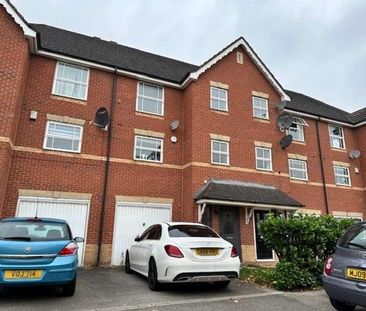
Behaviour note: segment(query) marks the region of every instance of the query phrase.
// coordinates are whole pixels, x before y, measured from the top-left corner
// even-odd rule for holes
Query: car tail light
[[[183,258],[184,256],[178,247],[171,245],[165,245],[165,250],[168,255],[168,256],[178,258]]]
[[[77,252],[78,247],[76,243],[75,242],[71,242],[62,249],[59,253],[60,256],[66,256],[75,255]]]
[[[324,274],[330,276],[331,276],[332,272],[331,269],[332,271],[332,263],[333,259],[332,257],[328,257],[325,262],[324,267]]]
[[[233,246],[231,250],[231,257],[237,257],[238,256],[238,252],[236,248],[236,247]]]

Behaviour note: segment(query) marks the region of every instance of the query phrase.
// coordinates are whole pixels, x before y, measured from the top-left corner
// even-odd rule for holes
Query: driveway
[[[325,311],[334,311],[330,305],[326,296],[323,291],[319,291],[300,293],[282,293],[245,284],[235,281],[226,289],[218,290],[206,285],[199,284],[191,285],[168,286],[162,292],[153,292],[149,290],[145,279],[136,274],[128,275],[118,269],[100,269],[90,270],[80,270],[79,275],[77,292],[73,298],[62,298],[57,290],[49,288],[13,289],[7,292],[5,297],[0,298],[0,307],[1,311],[10,310],[73,310],[101,310],[105,311],[130,310],[215,310],[269,310],[273,311],[280,310],[287,310],[308,311],[312,310]]]

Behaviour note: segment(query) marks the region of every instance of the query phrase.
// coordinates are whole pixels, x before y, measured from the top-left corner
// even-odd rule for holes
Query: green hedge
[[[267,246],[275,251],[279,259],[279,262],[276,267],[273,274],[273,281],[274,287],[280,290],[289,290],[311,288],[320,286],[324,260],[333,252],[337,242],[345,230],[349,228],[354,222],[352,219],[336,219],[331,216],[326,216],[318,217],[306,215],[300,215],[295,217],[285,218],[270,214],[267,218],[259,223],[259,229]]]

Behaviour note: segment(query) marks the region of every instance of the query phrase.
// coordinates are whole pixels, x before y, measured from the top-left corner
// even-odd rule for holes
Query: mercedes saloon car
[[[78,242],[83,242],[83,238],[72,238],[72,234],[68,224],[63,220],[44,218],[8,218],[0,221],[0,290],[4,290],[8,287],[45,285],[50,286],[56,285],[61,286],[63,295],[68,296],[74,295],[76,283],[78,263]]]
[[[162,283],[209,282],[218,287],[224,287],[228,286],[231,280],[239,277],[240,262],[237,249],[230,243],[221,238],[217,233],[207,226],[195,223],[165,223],[155,224],[151,226],[140,236],[136,237],[135,242],[126,252],[125,263],[125,270],[127,273],[136,272],[148,278],[148,282],[150,290],[160,290]]]
[[[326,260],[324,268],[323,279],[323,283],[325,290],[329,297],[331,303],[335,309],[340,310],[349,311],[354,310],[357,305],[366,307],[366,222],[362,222],[354,225],[346,231],[337,244],[335,253]]]

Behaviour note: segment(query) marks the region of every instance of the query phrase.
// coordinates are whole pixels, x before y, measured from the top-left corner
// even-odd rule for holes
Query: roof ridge
[[[29,25],[33,30],[37,31],[36,29],[32,28],[33,24],[35,26],[43,26],[63,31],[77,35],[87,37],[91,39],[96,40],[102,41],[108,44],[111,44],[119,46],[144,53],[163,58],[190,66],[199,68],[201,66],[194,64],[174,58],[162,55],[147,51],[136,48],[116,42],[116,41],[112,42],[111,40],[107,40],[99,37],[74,31],[42,23],[29,23]]]

